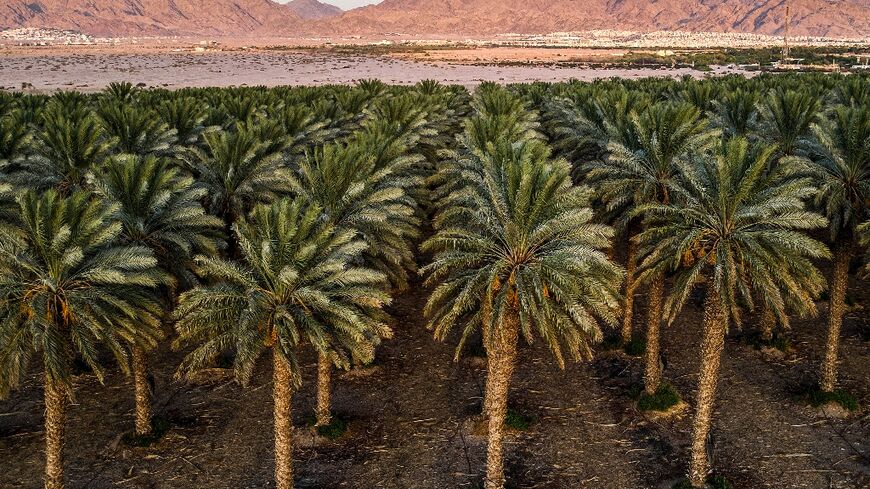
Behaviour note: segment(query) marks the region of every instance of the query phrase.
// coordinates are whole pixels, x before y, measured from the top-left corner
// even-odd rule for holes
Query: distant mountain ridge
[[[90,35],[118,37],[131,36],[211,35],[241,34],[266,35],[287,30],[302,23],[302,19],[290,7],[278,4],[270,0],[0,0],[0,28],[35,27],[77,30]]]
[[[646,32],[660,30],[675,30],[699,32],[740,32],[773,35],[781,35],[785,21],[785,4],[791,5],[790,32],[796,35],[839,37],[870,37],[870,0],[385,0],[381,3],[352,10],[328,22],[329,26],[336,31],[355,34],[404,33],[498,34],[503,33],[529,34],[604,29]]]
[[[470,37],[509,33],[529,34],[602,29],[633,31],[673,30],[703,32],[741,32],[774,35],[781,35],[785,21],[785,6],[788,1],[791,12],[790,32],[796,35],[851,38],[870,36],[870,0],[392,0],[342,13],[341,9],[315,0],[294,0],[284,6],[269,0],[0,0],[0,28],[47,27],[76,30],[96,36],[240,35],[294,37],[303,36],[364,35],[375,36],[392,33],[415,35],[460,35]]]
[[[293,0],[285,4],[292,10],[303,19],[321,19],[334,17],[342,15],[345,12],[340,8],[336,6],[316,0]]]

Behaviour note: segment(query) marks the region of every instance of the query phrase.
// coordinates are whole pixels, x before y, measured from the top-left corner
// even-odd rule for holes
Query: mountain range
[[[870,0],[385,0],[381,3],[344,12],[337,7],[314,0],[294,0],[287,4],[279,4],[269,0],[0,0],[0,28],[29,27],[47,27],[76,30],[98,36],[201,35],[228,36],[276,36],[281,37],[359,35],[377,36],[386,34],[483,36],[504,33],[528,34],[603,29],[635,31],[672,30],[704,32],[740,32],[777,35],[782,33],[787,2],[791,10],[790,32],[796,35],[835,37],[865,37],[870,35]]]

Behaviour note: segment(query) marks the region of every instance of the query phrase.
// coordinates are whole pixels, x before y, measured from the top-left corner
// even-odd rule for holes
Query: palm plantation
[[[217,218],[206,214],[199,201],[206,195],[204,189],[194,187],[193,179],[183,175],[166,161],[155,157],[118,157],[108,163],[98,185],[100,195],[119,207],[118,217],[122,225],[119,241],[125,244],[147,247],[153,252],[159,267],[172,277],[174,281],[163,294],[162,305],[167,309],[173,300],[174,290],[189,288],[197,282],[191,271],[194,255],[199,253],[216,254],[222,222]],[[141,437],[152,432],[151,388],[148,381],[147,352],[139,345],[133,342],[131,349],[135,389],[136,413],[135,433]]]
[[[364,79],[354,86],[145,89],[119,82],[98,93],[26,94],[0,91],[0,429],[0,486],[142,484],[156,487],[243,486],[301,486],[516,487],[657,487],[686,471],[687,485],[741,486],[857,486],[865,373],[866,336],[861,324],[870,254],[870,114],[870,77],[804,73],[686,80],[652,79],[480,86],[473,91],[428,80],[408,87]],[[646,355],[641,361],[596,344],[640,346],[635,324],[642,314],[646,321]],[[646,411],[649,400],[680,388],[692,405]],[[792,343],[777,354],[775,328],[793,326]],[[756,353],[757,337],[740,326],[758,320],[765,348]],[[260,412],[256,398],[271,386],[272,413]],[[827,288],[829,309],[812,319]],[[336,370],[355,368],[334,388]],[[30,474],[45,462],[44,480]]]
[[[207,365],[221,353],[231,348],[235,350],[234,374],[242,385],[248,384],[257,360],[266,353],[272,355],[275,449],[275,483],[279,489],[293,488],[292,453],[292,392],[299,384],[299,350],[307,346],[347,367],[351,357],[369,361],[373,356],[373,344],[367,340],[372,336],[389,336],[381,308],[389,302],[389,296],[382,291],[383,274],[351,264],[366,247],[351,231],[340,230],[330,223],[321,223],[322,209],[297,199],[279,201],[271,206],[261,205],[253,210],[250,221],[242,220],[234,226],[243,258],[238,263],[202,256],[197,259],[197,271],[211,283],[181,294],[176,312],[179,345],[193,344],[197,347],[186,357],[180,368],[182,373]]]
[[[661,272],[675,271],[673,287],[666,301],[665,310],[671,323],[675,320],[695,287],[704,286],[703,338],[700,347],[701,362],[692,435],[692,452],[688,475],[692,487],[703,487],[710,468],[705,444],[710,431],[725,337],[729,324],[739,324],[742,304],[752,304],[756,296],[771,308],[776,317],[787,324],[786,306],[805,314],[815,314],[815,300],[824,288],[824,281],[811,260],[829,257],[827,248],[800,231],[822,227],[826,219],[805,209],[804,199],[812,194],[811,182],[807,179],[792,180],[787,169],[765,175],[774,147],[753,148],[742,138],[727,141],[716,155],[699,157],[692,165],[683,165],[680,191],[669,204],[650,204],[644,208],[651,223],[638,238],[642,248],[643,269]]]
[[[821,367],[819,386],[823,392],[833,392],[836,386],[838,352],[849,278],[850,265],[858,249],[858,226],[870,216],[868,205],[870,201],[870,110],[866,106],[862,108],[837,108],[830,117],[812,128],[817,141],[816,149],[810,171],[819,190],[815,200],[818,209],[827,216],[829,233],[832,245],[834,267],[830,284],[830,297],[828,327],[825,355]]]
[[[46,449],[45,488],[56,489],[64,487],[64,444],[67,403],[73,392],[72,378],[75,358],[80,358],[101,381],[105,372],[99,358],[100,347],[109,350],[123,370],[128,370],[127,343],[147,349],[160,337],[160,306],[153,298],[153,289],[164,281],[150,250],[144,247],[118,244],[116,240],[122,228],[112,208],[102,204],[87,193],[75,192],[65,198],[50,190],[41,195],[30,191],[19,198],[19,223],[3,235],[0,244],[0,319],[0,368],[0,395],[5,396],[22,381],[34,356],[42,363],[45,395],[45,431]]]
[[[559,365],[564,366],[565,356],[578,360],[589,353],[590,344],[602,338],[598,322],[614,323],[621,272],[602,252],[613,232],[607,227],[590,223],[592,215],[586,190],[571,185],[570,169],[565,161],[551,161],[547,147],[535,139],[519,140],[512,144],[502,141],[469,148],[470,155],[454,163],[467,177],[466,187],[441,200],[435,220],[436,234],[423,246],[434,254],[433,262],[424,269],[428,284],[436,286],[424,310],[437,339],[443,340],[454,326],[462,326],[464,339],[476,329],[482,332],[488,355],[485,414],[488,419],[487,467],[485,482],[487,489],[504,487],[503,440],[511,378],[519,358],[517,349],[520,335],[530,342],[538,336],[549,346]],[[491,123],[484,114],[482,124]]]

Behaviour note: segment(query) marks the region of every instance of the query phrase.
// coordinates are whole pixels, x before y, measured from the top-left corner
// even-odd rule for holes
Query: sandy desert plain
[[[0,45],[0,89],[33,91],[42,93],[60,90],[99,91],[112,82],[128,81],[141,86],[157,88],[350,84],[360,79],[376,78],[392,84],[412,84],[425,79],[472,87],[483,81],[518,83],[537,81],[554,82],[572,79],[589,80],[612,77],[639,78],[655,76],[679,78],[685,76],[703,77],[732,73],[748,73],[736,68],[714,67],[708,72],[685,67],[668,68],[650,67],[600,67],[628,52],[622,49],[556,48],[536,47],[438,47],[403,50],[375,50],[362,45],[345,44],[337,49],[314,45],[310,41],[253,39],[209,41],[194,39],[151,40],[113,44],[70,46],[59,45],[37,46]]]

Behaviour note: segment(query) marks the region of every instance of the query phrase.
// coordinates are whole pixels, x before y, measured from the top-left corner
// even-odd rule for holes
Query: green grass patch
[[[606,337],[599,345],[600,351],[614,351],[622,349],[623,345],[622,340],[618,337]]]
[[[342,437],[348,431],[348,423],[345,419],[335,416],[333,416],[330,424],[316,427],[318,435],[331,440],[336,440]]]
[[[723,476],[713,474],[707,480],[707,485],[712,489],[733,489],[733,485]],[[687,479],[683,479],[672,486],[672,489],[694,489],[691,484]]]
[[[537,417],[525,414],[513,409],[509,408],[505,419],[505,423],[509,428],[520,431],[526,431],[537,422]]]
[[[646,347],[646,341],[642,339],[634,338],[622,347],[624,351],[627,355],[637,357],[641,356],[645,353]]]
[[[646,340],[635,338],[628,342],[623,342],[618,336],[614,337],[605,338],[599,345],[600,351],[622,351],[628,355],[638,357],[644,354],[646,347]]]
[[[152,430],[150,434],[144,435],[138,435],[133,432],[127,433],[122,436],[122,442],[126,445],[132,447],[148,447],[154,444],[162,438],[171,427],[171,423],[167,419],[160,417],[154,417],[152,420]]]
[[[679,395],[675,388],[663,382],[654,394],[650,395],[644,392],[641,393],[638,398],[638,408],[642,411],[665,411],[673,406],[678,404],[681,400]]]
[[[806,393],[807,400],[812,407],[820,407],[830,403],[836,403],[850,411],[856,411],[858,408],[858,403],[855,397],[846,391],[839,389],[829,392],[825,392],[818,388],[813,388]]]
[[[756,331],[746,335],[744,338],[746,343],[758,350],[766,348],[772,348],[785,353],[791,349],[792,345],[791,339],[789,337],[776,333],[773,336],[770,340],[763,339],[760,332]]]

